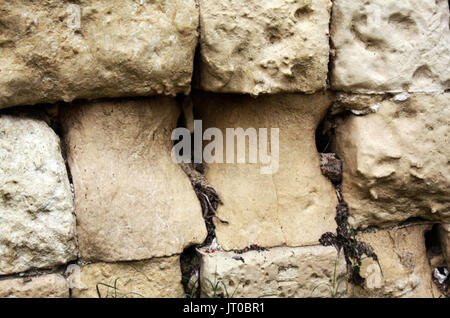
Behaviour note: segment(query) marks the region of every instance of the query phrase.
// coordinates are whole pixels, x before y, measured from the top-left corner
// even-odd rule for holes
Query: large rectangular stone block
[[[133,262],[107,263],[96,263],[83,266],[71,265],[67,272],[68,278],[72,293],[72,297],[77,298],[166,298],[184,297],[184,293],[181,279],[180,260],[178,256],[163,258],[157,258],[149,260]]]
[[[315,142],[315,130],[331,104],[332,96],[326,92],[313,95],[289,94],[284,95],[262,96],[255,99],[249,96],[217,94],[197,94],[194,99],[196,112],[203,121],[203,127],[205,131],[209,128],[218,128],[223,134],[224,163],[213,162],[208,164],[206,178],[218,193],[224,203],[217,208],[217,215],[230,224],[224,224],[215,220],[218,243],[226,250],[241,249],[254,243],[267,247],[284,245],[293,246],[315,245],[324,232],[335,230],[336,226],[334,219],[337,200],[333,185],[321,174],[319,157]],[[233,163],[228,162],[226,155],[229,139],[226,132],[227,128],[255,129],[260,142],[250,144],[250,138],[245,138],[245,163],[237,163],[237,157]],[[271,165],[272,170],[264,171],[269,166],[259,157],[255,163],[250,162],[249,152],[264,154],[264,144],[268,150],[268,155],[272,156]],[[265,141],[260,128],[268,128],[267,139]],[[275,133],[271,133],[272,128],[278,129],[279,141],[275,137]],[[236,157],[240,156],[236,146],[231,152]]]
[[[36,268],[47,268],[63,264],[77,258],[77,249],[75,237],[75,227],[74,204],[67,172],[61,152],[59,136],[42,120],[13,111],[8,114],[3,111],[0,115],[0,275],[16,273]]]
[[[188,178],[177,164],[172,161],[171,154],[172,145],[171,134],[176,125],[180,111],[174,99],[167,97],[149,97],[151,98],[110,100],[93,102],[80,102],[61,109],[68,160],[74,184],[77,221],[77,231],[81,257],[90,261],[100,261],[139,260],[181,253],[186,246],[203,242],[206,236],[206,228],[202,216],[201,207]]]
[[[331,30],[331,37],[334,48],[333,67],[331,79],[332,89],[363,93],[402,92],[442,92],[450,88],[450,48],[449,9],[448,0],[410,0],[406,1],[390,0],[370,0],[366,1],[344,0],[334,0]]]
[[[194,0],[158,0],[154,1],[112,0],[86,0],[76,1],[54,0],[43,1],[14,0],[0,2],[0,108],[17,105],[55,102],[61,100],[68,102],[75,99],[163,94],[189,93],[193,67],[193,58],[197,41],[198,11]]]
[[[69,287],[65,278],[59,274],[49,274],[35,277],[14,278],[10,279],[0,280],[0,298],[69,298]]]
[[[265,93],[296,92],[312,93],[326,87],[329,52],[329,42],[328,38],[331,0],[300,0],[268,1],[252,0],[248,1],[234,0],[229,1],[217,0],[200,0],[201,50],[201,58],[198,84],[202,89],[215,92],[230,92],[257,95]]]
[[[450,167],[448,163],[450,156],[450,142],[448,137],[450,133],[450,93],[438,95],[401,95],[387,99],[375,105],[365,104],[372,107],[366,116],[348,115],[336,128],[336,138],[337,152],[343,160],[343,195],[350,208],[350,224],[355,227],[365,228],[371,225],[383,226],[394,225],[409,218],[420,217],[426,219],[446,222],[450,221]]]
[[[331,297],[332,293],[339,295],[344,295],[346,290],[346,266],[342,252],[339,257],[334,247],[314,246],[293,248],[283,247],[274,248],[264,251],[251,251],[240,254],[233,252],[216,251],[215,253],[207,253],[200,249],[201,258],[201,275],[202,297],[212,296],[217,286],[216,294],[238,298],[283,297],[291,298],[300,297]]]

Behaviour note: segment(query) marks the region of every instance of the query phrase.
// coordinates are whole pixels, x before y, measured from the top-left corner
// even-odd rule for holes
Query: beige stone
[[[215,0],[200,0],[201,55],[199,87],[207,91],[245,93],[256,95],[266,93],[291,92],[303,92],[310,93],[326,88],[329,53],[329,42],[328,38],[331,0],[302,0],[268,1],[252,0],[248,1],[234,0],[229,1]]]
[[[200,252],[202,257],[200,274],[203,297],[212,296],[214,292],[212,287],[217,287],[216,294],[238,298],[243,297],[248,298],[271,297],[331,297],[333,292],[337,295],[344,295],[346,288],[346,266],[342,252],[339,259],[335,247],[310,246],[293,248],[285,247],[274,248],[264,251],[251,251],[240,254],[220,251],[208,254],[203,251]]]
[[[403,91],[412,92],[442,92],[450,87],[450,50],[449,11],[448,0],[411,0],[407,1],[389,0],[371,0],[365,1],[343,0],[334,0],[331,30],[331,38],[334,49],[333,68],[331,80],[333,89],[361,93],[399,92]]]
[[[431,225],[417,225],[395,228],[387,230],[377,230],[365,233],[358,233],[357,239],[371,245],[379,259],[379,265],[371,259],[366,258],[362,261],[361,272],[361,276],[366,279],[363,288],[355,288],[355,295],[359,297],[381,297],[396,298],[405,297],[409,298],[422,297],[437,297],[441,294],[431,281],[432,273],[432,269],[429,264],[426,254],[425,240],[424,236],[425,232],[431,229]]]
[[[0,275],[15,273],[35,268],[53,267],[67,262],[76,258],[77,252],[75,236],[75,222],[73,198],[67,173],[61,151],[59,138],[51,128],[42,120],[29,117],[22,113],[14,112],[7,113],[3,112],[0,116]]]
[[[220,196],[225,205],[218,206],[217,215],[230,223],[225,225],[215,220],[218,243],[226,250],[241,249],[254,243],[267,247],[284,245],[291,246],[316,245],[321,235],[325,232],[335,230],[336,226],[334,219],[337,202],[335,192],[330,182],[321,174],[319,157],[315,143],[315,129],[331,103],[330,95],[325,92],[314,95],[301,95],[291,94],[271,96],[262,96],[256,99],[248,96],[233,95],[199,94],[195,96],[195,111],[203,121],[203,128],[216,127],[222,130],[226,136],[226,128],[269,128],[279,128],[279,169],[273,174],[263,174],[261,168],[266,166],[259,159],[257,163],[249,163],[249,142],[246,142],[247,151],[245,164],[217,163],[209,163],[206,177]],[[276,154],[273,150],[271,156]]]
[[[37,1],[14,0],[16,1],[2,1],[0,5],[0,108],[9,106],[50,102],[62,100],[66,102],[81,98],[91,98],[163,94],[189,93],[192,75],[194,51],[197,43],[198,11],[193,0],[144,1],[122,0],[84,0],[73,2],[59,0]]]
[[[66,280],[61,274],[49,274],[47,275],[39,276],[35,277],[19,278],[0,280],[0,298],[69,298],[69,288]]]
[[[192,244],[202,243],[206,236],[206,230],[199,202],[187,177],[178,165],[172,161],[171,154],[172,145],[171,134],[176,125],[180,111],[174,100],[168,97],[152,97],[137,99],[124,99],[90,102],[80,102],[61,109],[69,165],[72,173],[75,193],[78,238],[81,256],[85,260],[96,261],[141,260],[153,257],[168,256],[182,252],[184,248]]]
[[[68,269],[68,279],[72,293],[72,297],[77,298],[143,298],[184,297],[184,291],[181,282],[181,273],[179,256],[165,258],[157,258],[149,260],[133,262],[109,263],[99,263],[91,264],[77,268],[73,267]]]
[[[394,225],[409,218],[415,217],[446,222],[450,221],[450,167],[447,162],[450,155],[449,137],[450,133],[450,106],[450,93],[439,95],[417,95],[397,97],[381,102],[377,112],[364,116],[349,115],[336,129],[337,152],[344,161],[343,195],[350,208],[350,224],[361,229],[371,225]]]
[[[439,232],[441,241],[442,253],[445,259],[447,264],[447,268],[450,268],[450,224],[441,224],[439,227]]]

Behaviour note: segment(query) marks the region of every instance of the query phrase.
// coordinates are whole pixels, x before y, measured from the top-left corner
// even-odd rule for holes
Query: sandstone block
[[[218,285],[216,293],[236,297],[254,298],[265,297],[330,297],[332,291],[342,295],[345,291],[346,283],[346,267],[342,252],[339,259],[335,247],[310,246],[294,248],[282,247],[274,248],[264,251],[251,251],[240,254],[220,251],[208,254],[200,251],[202,257],[201,264],[201,284],[204,296],[213,294],[212,286]]]
[[[450,224],[441,224],[439,228],[439,230],[441,241],[442,252],[447,264],[447,268],[450,268]]]
[[[431,281],[432,273],[432,269],[429,264],[426,254],[425,240],[424,235],[427,230],[431,229],[431,225],[421,225],[417,225],[395,228],[387,230],[375,230],[365,233],[358,233],[357,239],[370,244],[373,248],[379,259],[380,266],[371,259],[364,259],[361,268],[361,276],[365,278],[365,283],[362,289],[357,287],[354,295],[362,297],[382,297],[395,298],[406,297],[410,298],[415,297],[437,297],[440,293]]]
[[[65,278],[59,274],[50,274],[29,278],[19,278],[0,280],[0,298],[69,298],[69,287]]]
[[[200,0],[201,50],[200,77],[198,85],[205,90],[216,92],[246,93],[256,95],[265,93],[296,92],[312,93],[325,88],[328,70],[329,46],[328,38],[331,0],[312,0],[261,1],[257,0],[243,1]]]
[[[206,176],[208,180],[220,196],[225,205],[218,206],[217,215],[230,224],[224,224],[215,220],[217,241],[225,250],[240,249],[255,243],[265,247],[317,245],[321,235],[326,231],[334,232],[336,225],[334,220],[337,201],[335,192],[331,183],[321,174],[319,157],[315,143],[315,130],[331,103],[330,95],[326,93],[312,95],[299,95],[291,94],[271,96],[263,96],[256,99],[248,96],[231,95],[197,94],[194,99],[196,112],[203,121],[203,128],[216,127],[226,136],[226,128],[256,128],[259,139],[263,135],[258,128],[267,128],[269,134],[272,128],[278,128],[279,136],[279,168],[272,174],[264,174],[261,168],[266,166],[261,159],[254,163],[250,163],[249,154],[254,151],[260,154],[264,152],[262,147],[246,141],[246,163],[221,163],[213,162],[208,165]],[[274,133],[261,144],[270,144],[272,160],[272,167],[277,156]],[[224,153],[227,152],[228,137],[224,144]],[[235,146],[234,153],[235,158],[240,154]]]
[[[381,102],[376,113],[371,113],[365,116],[349,116],[336,128],[337,152],[343,160],[344,172],[342,189],[344,198],[349,205],[351,215],[349,222],[354,227],[365,228],[371,225],[385,226],[390,225],[415,217],[446,222],[450,221],[450,167],[447,162],[450,155],[449,137],[450,133],[450,110],[449,106],[450,94],[437,95],[417,95],[396,97]]]
[[[152,97],[150,98],[102,101],[77,103],[61,109],[68,159],[74,183],[77,220],[77,230],[81,256],[84,260],[95,261],[143,260],[153,257],[168,256],[182,252],[184,248],[192,244],[202,243],[206,236],[206,230],[199,202],[187,177],[178,165],[172,161],[171,154],[172,145],[171,134],[176,125],[180,111],[173,99],[166,97]]]
[[[448,0],[412,0],[408,1],[382,0],[357,1],[351,0],[335,0],[334,4],[331,28],[331,37],[334,48],[333,68],[331,81],[333,89],[351,92],[368,93],[397,92],[442,92],[450,88],[450,48],[449,11]]]
[[[35,268],[51,267],[65,263],[76,258],[77,254],[75,235],[75,222],[73,198],[65,165],[61,152],[59,137],[55,133],[44,121],[32,118],[18,113],[0,114],[0,275],[15,273]]]
[[[193,0],[146,1],[118,0],[84,0],[73,2],[60,0],[36,1],[14,0],[0,3],[0,108],[17,105],[44,103],[62,100],[68,102],[75,99],[162,94],[172,95],[189,92],[193,68],[193,57],[197,41],[198,11]]]
[[[108,263],[97,263],[79,267],[74,267],[68,268],[69,277],[68,278],[72,293],[72,297],[77,298],[166,298],[184,297],[184,291],[181,282],[181,273],[179,256],[165,258],[157,258],[149,260],[132,262]]]

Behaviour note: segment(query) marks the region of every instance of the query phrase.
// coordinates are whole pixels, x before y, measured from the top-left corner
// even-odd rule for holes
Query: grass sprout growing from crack
[[[199,278],[195,279],[196,280],[191,279],[187,284],[187,291],[185,294],[186,298],[197,298],[198,296],[198,291],[200,287],[200,283]]]
[[[117,287],[117,282],[119,279],[118,277],[116,280],[115,278],[113,285],[108,284],[101,282],[97,283],[96,288],[98,298],[133,298],[137,297],[144,298],[144,296],[138,293],[133,292],[121,293]],[[103,295],[100,289],[103,287],[102,289],[106,289],[106,293],[104,294]]]
[[[202,291],[204,295],[208,298],[233,298],[237,288],[235,290],[232,295],[229,295],[228,290],[226,284],[222,281],[218,281],[213,283],[211,280],[207,279],[206,280],[210,285],[213,294],[209,294],[204,291]],[[218,293],[219,287],[221,286],[223,287],[224,293]]]
[[[237,287],[231,295],[229,294],[227,285],[221,280],[217,280],[217,272],[214,276],[214,281],[209,280],[211,279],[205,278],[205,280],[210,288],[210,293],[201,288],[200,283],[200,278],[192,279],[188,282],[188,289],[185,294],[186,298],[197,298],[202,295],[207,298],[233,298],[237,290]]]
[[[221,280],[217,280],[217,270],[214,275],[214,282],[207,278],[205,279],[206,281],[209,285],[211,289],[211,293],[209,294],[203,290],[201,291],[205,297],[210,298],[233,298],[236,292],[238,287],[237,286],[232,295],[229,294],[228,289],[225,283]],[[224,292],[220,291],[219,293],[220,287],[222,287],[223,291]]]
[[[340,297],[341,293],[339,292],[341,284],[347,280],[345,276],[338,279],[337,276],[337,262],[338,260],[336,258],[334,266],[333,278],[331,282],[324,282],[319,284],[315,286],[311,292],[310,298],[311,296],[312,298],[314,293],[320,286],[324,286],[328,287],[330,294],[330,298],[336,298]],[[348,288],[346,288],[347,292]]]

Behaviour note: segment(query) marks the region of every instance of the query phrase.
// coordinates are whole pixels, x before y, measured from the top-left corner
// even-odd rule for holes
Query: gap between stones
[[[332,246],[336,248],[338,255],[343,251],[347,267],[348,280],[353,284],[360,286],[364,283],[364,279],[360,276],[360,267],[362,263],[361,259],[364,254],[378,263],[378,258],[371,246],[363,242],[357,241],[356,236],[356,231],[348,225],[349,208],[342,195],[341,188],[343,169],[343,164],[335,152],[326,152],[334,142],[334,129],[325,130],[324,127],[328,126],[328,121],[330,121],[330,116],[328,114],[316,130],[316,144],[319,155],[320,165],[322,174],[327,177],[334,186],[339,203],[336,207],[336,215],[335,220],[337,225],[336,234],[329,232],[324,233],[319,240],[320,244],[324,246]]]
[[[450,285],[450,275],[446,271],[450,265],[446,263],[443,257],[443,252],[440,238],[439,229],[439,223],[434,223],[431,229],[424,234],[425,238],[425,244],[427,256],[429,262],[432,268],[436,268],[435,269],[432,274],[432,280],[435,285],[441,293],[447,297],[450,297],[448,293]],[[447,277],[444,281],[439,281],[438,277],[441,275],[445,277],[447,273]]]
[[[180,167],[188,177],[200,203],[203,217],[207,231],[207,236],[205,240],[202,244],[190,246],[184,249],[180,256],[180,265],[182,276],[182,282],[186,295],[193,297],[200,297],[201,286],[200,285],[200,256],[195,249],[203,246],[210,245],[216,237],[215,232],[214,218],[223,223],[228,223],[228,221],[220,219],[216,214],[217,207],[223,203],[215,189],[209,184],[205,176],[207,166],[203,163],[199,164],[194,162],[193,158],[191,158],[191,163],[179,163]],[[191,129],[191,145],[194,145],[193,127],[189,121],[194,119],[193,106],[189,96],[177,96],[177,101],[182,111],[176,126]],[[194,155],[194,150],[190,152]],[[199,48],[197,46],[197,53]]]

